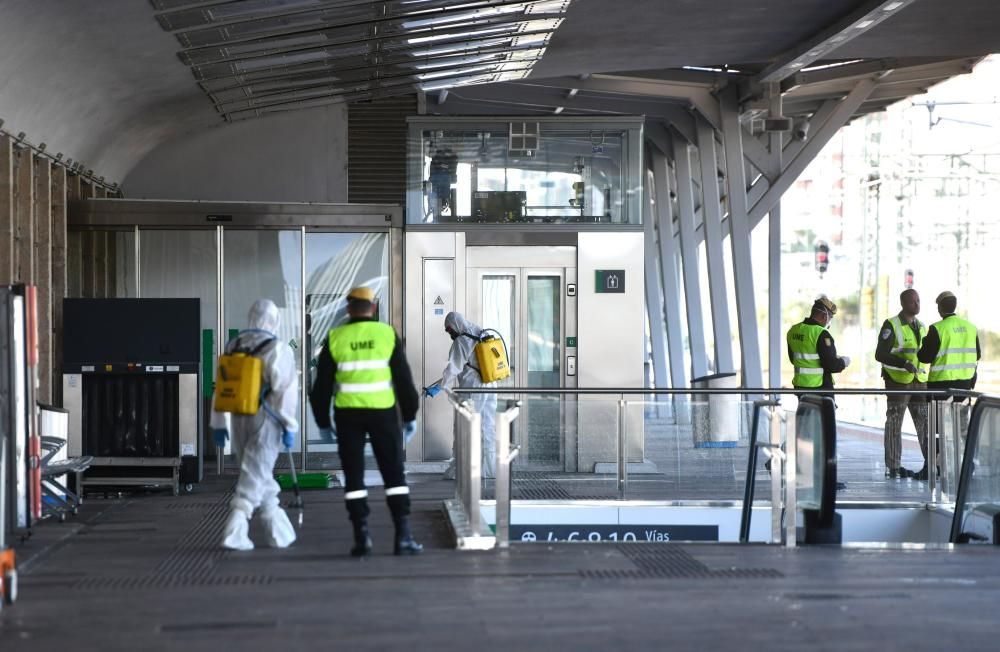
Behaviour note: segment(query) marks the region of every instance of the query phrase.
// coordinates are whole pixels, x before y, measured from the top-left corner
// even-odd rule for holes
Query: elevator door
[[[498,410],[503,411],[509,398],[522,400],[521,412],[514,426],[514,443],[522,446],[518,464],[523,470],[569,470],[575,467],[575,410],[568,410],[575,402],[554,394],[503,394],[503,387],[558,388],[567,386],[565,341],[569,322],[575,323],[575,307],[566,294],[567,281],[575,283],[575,254],[568,260],[546,255],[550,248],[509,248],[499,256],[496,247],[469,247],[468,252],[467,301],[470,319],[484,328],[493,328],[501,334],[508,348],[511,376],[498,384]],[[528,265],[515,267],[479,266],[483,261],[507,260]],[[568,320],[568,309],[573,319]]]

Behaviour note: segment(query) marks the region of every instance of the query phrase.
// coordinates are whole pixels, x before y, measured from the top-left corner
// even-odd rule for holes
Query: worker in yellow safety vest
[[[880,330],[874,358],[882,365],[882,377],[887,389],[896,390],[914,389],[925,390],[928,376],[928,365],[919,362],[917,353],[929,330],[917,317],[920,311],[920,296],[912,287],[900,293],[900,313],[884,321]],[[884,430],[884,455],[886,475],[890,478],[903,478],[912,477],[925,480],[927,475],[927,431],[928,421],[926,397],[903,394],[888,394],[887,398],[886,419]],[[924,459],[924,467],[915,473],[902,466],[902,421],[908,409],[913,420]]]
[[[823,295],[813,303],[809,317],[789,329],[786,336],[789,359],[795,369],[792,382],[794,388],[809,390],[830,389],[834,387],[833,374],[842,372],[850,363],[850,357],[838,355],[833,338],[828,329],[837,309],[835,304]]]
[[[957,298],[951,291],[944,291],[936,299],[941,320],[931,325],[918,352],[918,361],[930,364],[927,383],[929,389],[958,389],[973,390],[976,384],[978,360],[983,357],[976,327],[971,322],[956,316]]]
[[[978,362],[983,355],[977,329],[972,323],[956,315],[957,298],[951,291],[944,291],[935,298],[941,320],[931,325],[917,355],[919,362],[930,364],[927,385],[928,389],[948,389],[971,390],[976,387]],[[956,405],[952,407],[958,410],[960,421],[959,430],[960,444],[964,444],[969,415],[968,407]],[[964,399],[954,398],[956,403]],[[946,399],[948,395],[942,395],[941,399]]]
[[[350,551],[352,556],[361,557],[371,554],[372,543],[367,524],[369,512],[364,476],[365,472],[364,447],[368,436],[384,482],[386,499],[395,527],[394,555],[411,555],[420,553],[423,547],[412,538],[409,525],[410,498],[403,467],[404,444],[415,434],[419,398],[399,337],[393,328],[375,319],[376,295],[370,287],[359,287],[351,290],[347,296],[348,322],[331,330],[319,356],[316,380],[310,394],[310,401],[316,423],[325,439],[332,439],[330,405],[335,389],[334,412],[335,435],[345,478],[345,505],[354,529],[354,545]]]

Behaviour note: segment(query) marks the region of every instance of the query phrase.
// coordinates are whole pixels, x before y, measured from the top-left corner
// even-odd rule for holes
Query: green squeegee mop
[[[328,472],[308,472],[297,474],[299,488],[303,490],[308,489],[330,489],[333,485],[333,476]],[[294,488],[292,476],[290,473],[276,474],[276,479],[282,490],[290,490]]]
[[[301,509],[301,497],[298,492],[299,489],[330,489],[333,484],[333,476],[328,472],[309,472],[296,474],[294,461],[289,450],[289,457],[290,473],[276,474],[276,479],[282,490],[295,490],[296,498],[289,506]]]

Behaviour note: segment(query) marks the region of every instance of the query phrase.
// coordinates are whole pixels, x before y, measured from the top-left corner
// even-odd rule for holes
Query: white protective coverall
[[[453,340],[449,353],[449,360],[442,374],[440,385],[444,388],[451,389],[456,386],[460,388],[492,387],[496,385],[484,383],[481,379],[474,350],[483,328],[467,320],[459,312],[449,312],[445,319],[445,329],[460,335]],[[497,398],[495,393],[489,394],[471,394],[466,396],[473,402],[475,410],[481,414],[482,444],[482,478],[495,478],[495,422]],[[454,477],[454,459],[445,474],[446,477]],[[455,431],[458,427],[460,416],[455,413]],[[473,336],[468,337],[463,332]]]
[[[249,521],[255,509],[259,508],[268,543],[271,547],[287,547],[297,538],[294,529],[285,512],[279,505],[280,488],[273,475],[273,469],[282,445],[283,432],[298,432],[297,416],[299,395],[297,375],[293,353],[289,346],[277,338],[280,316],[276,305],[268,299],[258,299],[251,308],[248,317],[249,327],[226,345],[227,354],[238,345],[241,350],[252,350],[269,338],[276,340],[257,355],[263,362],[263,383],[270,388],[256,415],[228,414],[212,410],[211,425],[213,430],[227,428],[230,434],[232,448],[239,467],[239,475],[224,532],[223,547],[236,550],[248,550],[254,547],[248,535]]]

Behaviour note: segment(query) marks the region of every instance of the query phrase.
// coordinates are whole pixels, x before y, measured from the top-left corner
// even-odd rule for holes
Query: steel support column
[[[714,338],[715,372],[729,372],[735,370],[732,347],[723,244],[722,226],[715,133],[715,129],[705,121],[699,120],[697,126],[698,145],[700,157],[703,201],[702,206],[702,220],[705,242]]]
[[[800,152],[787,165],[779,178],[775,180],[767,191],[749,212],[749,223],[754,225],[767,214],[815,157],[843,125],[844,126],[879,84],[876,79],[865,79],[860,81],[848,95],[840,102],[827,121],[806,143]],[[729,144],[727,132],[727,148]]]
[[[691,369],[692,377],[697,378],[708,374],[707,353],[704,322],[702,312],[698,247],[695,231],[694,198],[690,146],[679,138],[673,137],[672,143],[676,174],[680,235],[681,264],[683,276],[691,360]]]
[[[664,317],[664,307],[661,276],[657,264],[657,250],[655,224],[655,215],[653,210],[651,190],[652,180],[648,172],[646,182],[643,187],[643,212],[646,302],[653,367],[654,385],[658,388],[670,387],[667,369],[666,327]]]
[[[770,387],[781,387],[781,369],[783,330],[782,326],[781,301],[781,204],[779,199],[771,209],[769,215],[769,259],[768,274],[769,278],[768,311],[768,382]],[[762,171],[772,179],[779,178],[782,168],[783,136],[781,132],[771,132],[770,137],[767,169]],[[773,84],[770,111],[772,115],[782,115],[782,100],[779,84]]]
[[[679,281],[676,263],[678,250],[673,233],[673,219],[669,185],[669,172],[665,156],[654,151],[651,155],[654,177],[653,188],[660,255],[660,269],[663,279],[662,286],[667,337],[671,383],[673,387],[688,387],[688,379],[684,362],[684,345],[680,317],[683,307],[679,299]]]
[[[759,387],[763,384],[761,360],[754,292],[744,161],[742,149],[742,128],[740,124],[738,90],[733,86],[724,90],[721,97],[723,131],[725,142],[728,193],[729,197],[729,227],[737,305],[737,319],[741,345],[742,379],[743,385],[749,387]]]

